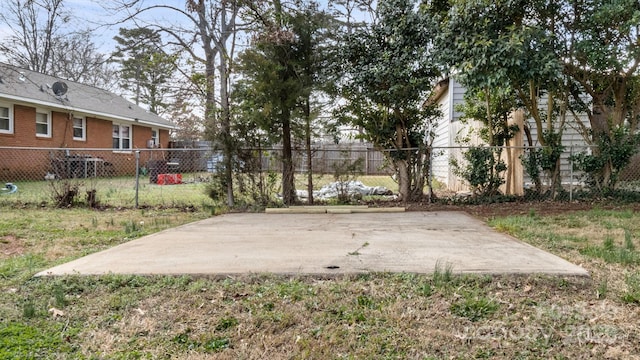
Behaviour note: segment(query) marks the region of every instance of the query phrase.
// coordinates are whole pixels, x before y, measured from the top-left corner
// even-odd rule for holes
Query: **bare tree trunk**
[[[399,153],[399,158],[395,160],[395,166],[398,172],[398,176],[399,194],[400,200],[404,201],[408,201],[410,196],[410,181],[408,161],[406,159],[406,154],[401,153],[408,150],[403,148],[404,142],[404,136],[405,130],[400,124],[396,124],[396,149]]]
[[[428,191],[428,199],[429,203],[433,203],[435,196],[433,189],[432,178],[432,159],[433,161],[432,152],[433,150],[431,142],[427,147],[425,156],[427,160],[426,161],[427,170],[425,168],[427,181]]]
[[[122,0],[121,8],[134,11],[128,18],[134,18],[143,13],[161,9],[168,11],[179,17],[186,17],[198,31],[184,28],[178,29],[157,24],[148,26],[153,27],[173,38],[175,42],[191,59],[194,63],[204,64],[206,88],[204,89],[205,105],[205,122],[211,139],[221,142],[224,158],[225,170],[223,174],[227,192],[227,202],[229,206],[234,206],[233,183],[233,140],[231,136],[231,120],[229,98],[230,73],[235,45],[235,35],[237,31],[236,20],[240,5],[234,0],[186,0],[184,8],[171,4],[146,4],[141,0]],[[221,113],[218,115],[218,100],[216,96],[216,70],[219,60],[220,87],[219,92]],[[200,85],[196,80],[196,87]]]
[[[227,189],[227,205],[231,207],[234,206],[233,177],[233,140],[231,136],[231,121],[228,86],[229,86],[229,78],[228,55],[226,43],[235,27],[235,10],[231,19],[227,24],[227,6],[232,2],[223,2],[223,7],[220,13],[220,23],[222,28],[220,41],[216,42],[216,46],[220,55],[220,63],[219,67],[220,81],[220,92],[221,110],[222,110],[220,122],[221,137],[223,144],[223,148],[225,168],[225,181]],[[236,6],[232,3],[231,6]]]
[[[285,205],[293,205],[296,200],[294,177],[294,166],[292,156],[291,130],[290,117],[290,112],[283,110],[282,118],[283,132],[283,156],[282,160],[283,168],[282,179],[283,201]]]
[[[594,97],[593,102],[593,108],[592,115],[590,118],[591,129],[593,130],[594,138],[601,135],[605,135],[605,136],[609,134],[609,127],[608,120],[611,114],[608,106],[604,104],[604,95],[598,98]]]
[[[220,58],[220,84],[221,114],[220,123],[221,137],[223,144],[223,149],[225,169],[224,173],[227,193],[227,205],[231,207],[234,206],[233,179],[233,146],[232,142],[233,140],[230,133],[231,124],[228,85],[229,76],[226,56],[222,55]]]
[[[604,94],[598,97],[594,97],[593,102],[593,109],[592,114],[590,117],[590,121],[592,132],[592,136],[594,140],[604,138],[608,138],[610,134],[609,120],[612,114],[608,106],[604,102]],[[607,161],[601,170],[601,177],[597,185],[600,191],[609,184],[613,170],[611,162]],[[599,155],[602,150],[596,147],[594,150],[594,155]]]
[[[407,161],[403,159],[397,159],[396,162],[396,166],[398,173],[399,179],[398,177],[399,191],[399,199],[404,202],[409,201],[410,195],[410,180]]]
[[[311,145],[311,120],[310,101],[307,96],[304,103],[304,107],[303,111],[306,122],[305,137],[305,141],[307,164],[308,167],[307,172],[307,182],[308,202],[309,206],[314,204],[313,189],[313,151]]]
[[[423,148],[422,145],[415,155],[415,158],[410,160],[411,168],[410,175],[411,179],[410,190],[410,200],[412,201],[421,199],[423,197],[424,193],[423,189],[425,184],[425,171],[428,175],[429,160],[427,160],[428,148]]]

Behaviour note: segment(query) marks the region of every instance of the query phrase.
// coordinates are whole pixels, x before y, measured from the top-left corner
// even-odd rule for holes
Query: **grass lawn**
[[[17,204],[45,204],[49,206],[55,203],[53,199],[56,193],[61,193],[64,185],[78,188],[78,194],[76,200],[80,203],[86,203],[86,190],[96,189],[96,197],[100,206],[113,207],[134,207],[136,202],[136,177],[112,177],[110,178],[97,178],[67,179],[53,182],[47,181],[30,181],[14,182],[18,187],[18,191],[13,194],[0,194],[0,205],[11,206]],[[212,175],[208,173],[187,173],[182,175],[183,183],[178,185],[161,185],[150,183],[148,177],[140,177],[137,190],[138,204],[145,207],[185,207],[190,206],[209,207],[217,205],[208,196],[206,191]],[[397,185],[390,176],[363,176],[356,177],[367,186],[383,186],[397,193]],[[335,181],[333,175],[314,175],[313,179],[315,191],[325,185]],[[297,189],[307,189],[307,184],[306,174],[296,174],[295,185]],[[274,195],[280,191],[280,176],[276,173],[272,191]],[[239,200],[250,191],[246,189],[237,189]],[[249,185],[248,179],[245,183]]]
[[[86,199],[86,190],[96,189],[96,197],[100,205],[112,207],[134,207],[136,198],[136,177],[112,177],[106,178],[68,179],[51,182],[47,181],[33,181],[15,182],[19,190],[14,194],[0,196],[0,204],[16,203],[36,204],[45,203],[49,205],[54,204],[53,198],[56,193],[62,193],[66,186],[77,189],[77,202],[83,203]],[[200,206],[207,204],[212,205],[212,201],[207,196],[205,190],[209,175],[205,173],[194,173],[192,174],[184,174],[183,179],[184,183],[177,185],[159,185],[150,183],[148,177],[140,177],[138,189],[138,205],[143,206],[152,206],[177,207],[192,204]]]
[[[462,359],[474,358],[509,359],[565,359],[588,358],[633,359],[640,351],[640,215],[632,210],[595,209],[548,216],[535,211],[519,216],[491,216],[489,225],[585,267],[591,274],[591,279],[544,276],[484,276],[456,275],[455,270],[442,265],[429,275],[379,273],[327,279],[256,274],[222,279],[186,276],[75,276],[33,279],[32,275],[49,267],[157,231],[211,216],[212,211],[188,208],[107,209],[99,210],[0,206],[0,358],[15,359]]]

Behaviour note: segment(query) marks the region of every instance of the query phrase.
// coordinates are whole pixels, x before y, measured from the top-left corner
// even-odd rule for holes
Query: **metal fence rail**
[[[0,203],[59,203],[64,194],[72,193],[76,201],[105,206],[197,206],[215,203],[208,188],[223,164],[221,151],[209,148],[158,149],[143,149],[126,152],[118,152],[111,149],[30,148],[0,147]],[[387,152],[364,148],[345,148],[341,149],[313,149],[309,163],[307,153],[301,150],[293,153],[296,175],[296,189],[306,189],[311,171],[314,191],[340,181],[358,181],[365,186],[383,188],[395,194],[398,190],[393,167],[386,157]],[[278,174],[282,171],[281,149],[242,149],[233,160],[235,177],[239,179],[237,192],[239,196],[248,191],[246,185],[256,181],[256,174],[270,174],[274,195],[279,191]],[[428,161],[432,181],[425,182],[438,198],[470,196],[468,182],[461,178],[451,166],[451,158],[460,158],[466,147],[434,148]],[[504,148],[511,157],[507,163],[510,180],[510,189],[501,188],[501,194],[544,196],[551,183],[550,178],[543,171],[539,184],[535,183],[523,167],[521,157],[531,148]],[[560,186],[570,199],[581,191],[593,191],[584,174],[575,170],[573,159],[575,154],[588,153],[593,149],[575,146],[567,148],[560,158]],[[619,173],[616,188],[632,192],[640,192],[640,161],[636,155],[626,168]],[[536,185],[542,185],[543,189],[536,189]]]

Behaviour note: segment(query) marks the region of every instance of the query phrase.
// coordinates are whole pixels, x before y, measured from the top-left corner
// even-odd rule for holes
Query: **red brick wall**
[[[151,128],[134,125],[132,128],[133,134],[133,140],[132,145],[133,149],[138,148],[147,149],[147,140],[151,139]]]
[[[87,141],[84,143],[86,147],[105,148],[112,148],[112,124],[110,121],[106,121],[88,117],[86,118],[87,134]],[[74,142],[78,144],[78,141]]]
[[[35,120],[36,108],[20,105],[14,105],[14,134],[0,134],[0,146],[31,147],[54,147],[83,148],[112,148],[112,142],[111,134],[113,122],[90,117],[86,117],[86,141],[73,140],[73,123],[72,118],[68,113],[52,112],[52,138],[37,137],[35,133]],[[133,136],[132,143],[133,148],[146,148],[147,140],[151,138],[151,127],[132,125]],[[162,148],[167,148],[169,141],[169,132],[165,130],[160,130],[160,143]]]
[[[0,134],[0,144],[3,146],[14,146],[25,147],[38,146],[37,142],[41,138],[37,138],[35,132],[35,108],[33,108],[16,105],[13,107],[14,123],[13,134]],[[23,119],[33,119],[30,121],[23,121]]]
[[[170,134],[168,130],[160,130],[159,133],[159,140],[162,145],[163,148],[168,148],[170,140]]]
[[[35,133],[35,124],[36,108],[22,105],[14,105],[14,134],[0,134],[0,146],[17,147],[70,148],[73,153],[73,148],[93,148],[110,149],[112,145],[112,122],[90,117],[86,117],[86,141],[73,140],[73,120],[69,113],[52,112],[52,134],[51,138],[37,137]],[[5,177],[24,179],[41,179],[49,168],[51,155],[46,151],[26,151],[12,151],[11,156],[6,156],[0,162],[0,173]],[[99,155],[93,151],[91,155],[101,157],[114,166],[114,175],[129,174],[135,171],[135,153],[129,152],[101,151]],[[151,139],[151,128],[138,125],[132,125],[132,148],[147,149],[147,140]],[[159,130],[161,148],[168,148],[169,134],[168,130]]]
[[[72,120],[68,120],[68,114],[56,112],[52,112],[52,136],[51,143],[49,147],[70,147],[67,140],[72,138]],[[24,118],[24,122],[28,122],[30,121]],[[34,122],[31,119],[30,122]]]

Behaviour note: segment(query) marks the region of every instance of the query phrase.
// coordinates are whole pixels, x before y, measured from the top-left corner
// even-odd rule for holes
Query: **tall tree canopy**
[[[135,103],[143,102],[149,106],[149,111],[158,114],[167,107],[165,97],[170,89],[168,85],[176,68],[177,55],[169,55],[164,51],[161,35],[156,31],[146,28],[135,28],[131,29],[119,28],[119,35],[114,38],[118,44],[112,57],[120,63],[120,87],[134,93]]]
[[[320,51],[328,24],[327,16],[318,9],[317,3],[311,1],[299,3],[292,7],[286,7],[278,0],[265,2],[252,8],[256,22],[252,46],[242,54],[240,70],[242,78],[238,101],[252,103],[258,127],[267,133],[276,134],[283,147],[282,162],[283,166],[282,189],[284,203],[289,205],[297,201],[294,180],[294,166],[292,150],[296,134],[299,139],[304,136],[309,152],[310,148],[313,92],[320,89],[320,71],[323,61]]]
[[[342,120],[364,130],[361,136],[381,149],[395,149],[388,153],[397,172],[401,199],[406,201],[422,196],[422,191],[428,168],[425,163],[425,152],[428,144],[430,124],[435,118],[436,113],[435,104],[424,107],[424,102],[441,74],[438,67],[437,55],[430,40],[435,36],[436,24],[429,15],[419,10],[417,2],[409,0],[384,0],[377,3],[376,22],[363,29],[356,29],[345,38],[344,45],[338,49],[340,62],[338,86],[340,95],[346,102],[339,110],[338,114]]]
[[[455,76],[470,89],[479,88],[490,94],[494,89],[508,87],[512,89],[535,122],[538,144],[559,150],[562,145],[562,133],[568,117],[579,112],[587,112],[590,124],[582,124],[578,116],[572,117],[589,143],[610,143],[609,134],[618,127],[626,127],[631,134],[637,130],[638,100],[638,83],[640,4],[634,0],[555,1],[543,0],[454,0],[434,11],[440,18],[443,30],[439,37],[439,48]],[[554,157],[547,162],[555,164],[548,169],[558,175],[559,151],[550,150]],[[614,165],[609,161],[604,161],[603,178],[605,184]]]
[[[486,101],[491,102],[492,94],[508,91],[512,88],[534,119],[538,128],[538,141],[545,146],[547,141],[542,136],[544,119],[538,108],[539,97],[553,91],[556,86],[563,83],[561,60],[554,51],[557,44],[553,34],[544,27],[550,15],[544,14],[545,19],[539,19],[541,10],[548,10],[538,8],[535,0],[457,0],[451,2],[451,7],[441,19],[442,29],[438,36],[438,48],[451,72],[471,92],[482,91],[486,96]],[[547,126],[552,127],[552,119],[547,119]],[[487,118],[492,118],[491,114],[487,114]]]
[[[612,189],[616,186],[618,173],[624,169],[638,149],[640,142],[638,127],[640,115],[640,3],[636,0],[594,0],[588,2],[572,1],[562,8],[563,29],[567,36],[565,40],[569,45],[564,68],[565,72],[577,85],[572,93],[574,101],[581,104],[589,118],[589,129],[585,131],[587,141],[597,146],[593,154],[584,156],[580,162],[582,169],[589,173],[593,185],[600,190]]]
[[[26,67],[34,71],[50,74],[52,57],[55,50],[54,43],[61,34],[63,29],[63,25],[71,20],[71,14],[65,9],[63,4],[64,0],[44,0],[43,2],[14,0],[3,2],[0,18],[10,28],[10,36],[0,44],[0,49],[9,60],[16,65]]]

